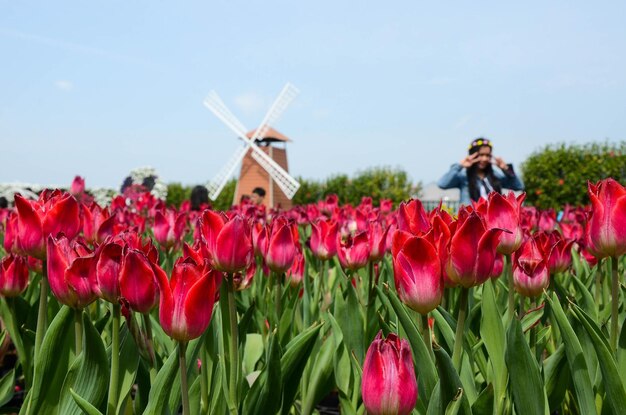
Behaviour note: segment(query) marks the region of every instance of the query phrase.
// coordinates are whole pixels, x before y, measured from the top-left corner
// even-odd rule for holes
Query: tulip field
[[[146,191],[116,196],[108,206],[100,206],[82,189],[42,191],[37,201],[16,194],[13,207],[0,210],[0,357],[0,413],[47,414],[271,414],[423,414],[626,414],[626,331],[625,327],[626,187],[612,179],[588,184],[589,206],[565,206],[558,212],[524,205],[525,195],[491,193],[488,198],[452,213],[443,205],[428,213],[417,198],[397,205],[364,197],[359,206],[341,205],[335,196],[284,211],[243,203],[224,213],[205,206],[195,211],[187,201],[180,207],[169,207]]]

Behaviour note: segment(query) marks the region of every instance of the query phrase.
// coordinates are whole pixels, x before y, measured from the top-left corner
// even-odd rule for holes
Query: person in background
[[[256,205],[259,205],[263,204],[264,196],[265,198],[266,193],[265,189],[264,189],[260,187],[257,187],[252,190],[252,193],[250,199],[252,203]]]
[[[194,211],[200,211],[210,206],[209,201],[208,190],[206,186],[198,185],[193,187],[191,191],[190,198],[190,209]]]
[[[521,180],[514,171],[512,164],[507,164],[502,158],[493,156],[492,152],[493,146],[491,140],[480,137],[472,141],[468,149],[468,155],[458,163],[454,163],[449,170],[438,182],[438,186],[443,189],[459,188],[460,192],[460,204],[468,205],[473,201],[477,201],[481,198],[486,198],[489,193],[493,191],[501,193],[503,188],[515,190],[523,190],[524,186]]]

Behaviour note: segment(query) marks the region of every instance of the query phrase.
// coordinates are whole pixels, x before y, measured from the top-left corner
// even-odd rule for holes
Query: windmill
[[[207,185],[209,196],[212,200],[216,199],[235,170],[241,163],[242,167],[235,195],[234,203],[238,203],[242,194],[249,194],[254,187],[263,187],[266,191],[265,204],[272,208],[276,202],[281,202],[283,208],[289,202],[297,191],[300,185],[287,171],[286,155],[285,149],[275,148],[269,145],[277,141],[285,142],[290,140],[270,127],[277,121],[289,104],[299,92],[292,84],[287,83],[270,108],[257,129],[249,132],[244,126],[229,110],[215,91],[211,91],[204,101],[204,105],[210,110],[243,141],[243,146],[237,148],[233,155],[215,177]],[[262,147],[257,144],[267,144]]]

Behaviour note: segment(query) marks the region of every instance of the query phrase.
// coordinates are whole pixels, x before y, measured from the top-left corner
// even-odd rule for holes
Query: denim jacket
[[[469,193],[468,179],[466,169],[462,167],[459,163],[454,163],[446,174],[440,178],[437,184],[440,188],[444,189],[459,188],[460,192],[460,204],[465,205],[471,205],[471,199]],[[521,180],[513,171],[512,165],[509,164],[509,173],[504,172],[496,166],[493,166],[493,170],[495,177],[499,180],[502,187],[503,188],[514,190],[523,190],[524,186]]]

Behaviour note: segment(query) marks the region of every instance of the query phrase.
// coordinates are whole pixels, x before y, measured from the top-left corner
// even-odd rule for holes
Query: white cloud
[[[249,92],[236,96],[234,100],[236,107],[243,112],[248,115],[255,114],[262,110],[266,110],[268,106],[264,98],[257,94],[253,92]]]
[[[74,86],[72,82],[67,80],[56,80],[54,84],[59,90],[66,91],[72,90]]]

